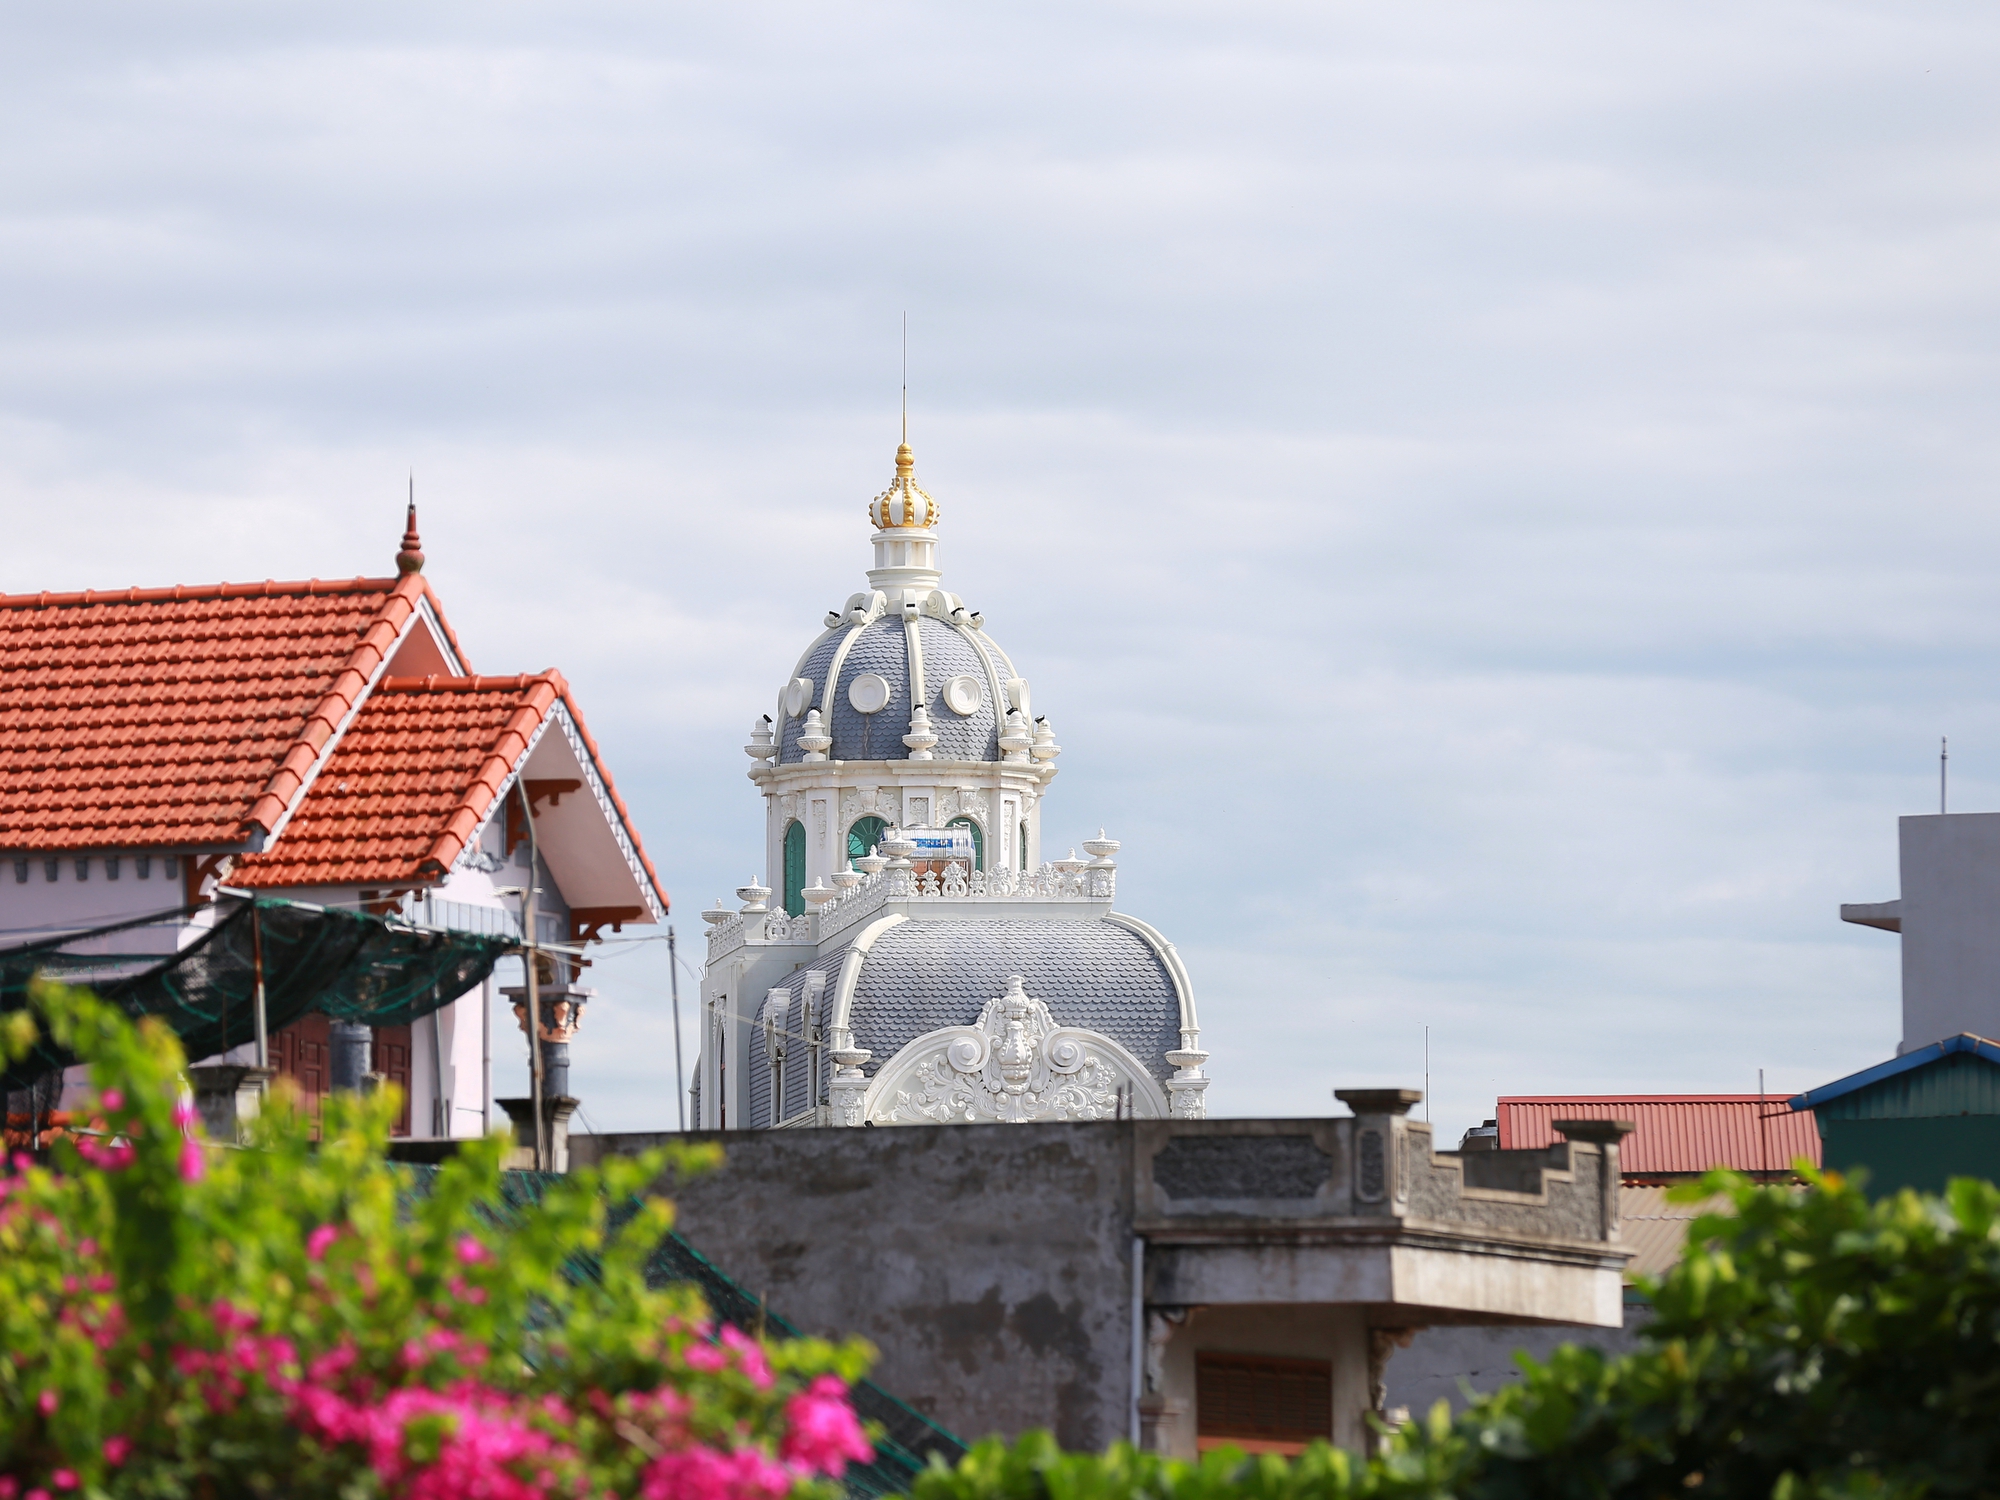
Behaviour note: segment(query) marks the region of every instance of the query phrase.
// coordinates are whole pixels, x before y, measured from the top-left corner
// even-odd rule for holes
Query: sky
[[[1190,967],[1219,1115],[1333,1114],[1333,1087],[1426,1083],[1441,1145],[1525,1092],[1798,1091],[1890,1056],[1899,1034],[1897,938],[1839,922],[1838,904],[1896,895],[1896,817],[1937,809],[1939,737],[1950,736],[1953,810],[2000,809],[1994,418],[2000,277],[2000,12],[1977,4],[867,4],[104,4],[0,11],[0,591],[385,573],[413,471],[430,578],[479,671],[563,670],[669,889],[684,955],[700,962],[700,908],[760,871],[762,814],[741,747],[825,612],[864,582],[867,501],[893,474],[904,314],[918,478],[939,501],[945,575],[1025,672],[1064,749],[1043,830],[1060,847],[1105,828],[1120,840],[1120,906],[1167,932]],[[606,949],[572,1072],[589,1125],[634,1130],[673,1124],[673,1024],[663,944]]]

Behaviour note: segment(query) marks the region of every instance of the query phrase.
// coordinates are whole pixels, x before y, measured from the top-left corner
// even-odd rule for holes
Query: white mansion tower
[[[912,449],[900,446],[892,485],[870,504],[875,550],[867,588],[830,613],[746,747],[767,810],[764,883],[740,887],[741,910],[711,909],[695,1112],[702,1128],[1199,1117],[1207,1081],[1189,977],[1171,944],[1147,924],[1114,911],[1116,840],[1085,840],[1086,858],[1042,859],[1039,809],[1060,752],[1046,718],[1035,718],[1027,682],[958,597],[942,589],[937,560],[937,503],[914,482]]]

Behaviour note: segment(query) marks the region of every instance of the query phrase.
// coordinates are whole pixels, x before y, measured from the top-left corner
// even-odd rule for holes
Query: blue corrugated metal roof
[[[1791,1098],[1788,1102],[1793,1111],[1808,1110],[1872,1085],[1936,1062],[1950,1054],[1969,1053],[2000,1066],[2000,1044],[1970,1033],[1961,1033]]]

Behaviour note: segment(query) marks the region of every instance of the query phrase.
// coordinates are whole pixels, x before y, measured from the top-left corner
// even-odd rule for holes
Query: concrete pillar
[[[566,1174],[569,1166],[569,1137],[570,1121],[580,1101],[573,1097],[548,1095],[544,1101],[548,1124],[549,1159],[543,1170]],[[512,1125],[515,1147],[502,1164],[509,1170],[529,1170],[533,1169],[535,1144],[532,1098],[510,1098],[495,1101],[505,1110]]]
[[[193,1091],[196,1112],[210,1141],[238,1145],[246,1139],[249,1123],[260,1114],[262,1102],[277,1069],[223,1064],[187,1068],[187,1076]]]
[[[1353,1135],[1355,1157],[1352,1175],[1353,1211],[1356,1215],[1402,1217],[1407,1213],[1411,1165],[1408,1158],[1407,1112],[1423,1097],[1419,1090],[1392,1089],[1336,1089],[1334,1097],[1355,1111]]]
[[[1556,1120],[1551,1122],[1552,1128],[1571,1142],[1588,1142],[1599,1146],[1599,1201],[1601,1238],[1607,1242],[1619,1239],[1620,1219],[1618,1195],[1620,1184],[1620,1140],[1637,1129],[1634,1120]]]

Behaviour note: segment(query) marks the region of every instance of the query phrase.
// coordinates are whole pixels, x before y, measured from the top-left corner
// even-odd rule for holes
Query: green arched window
[[[804,913],[803,891],[805,886],[806,850],[805,830],[800,822],[793,820],[785,832],[783,856],[784,863],[783,888],[784,909],[789,915],[798,916]]]
[[[961,816],[951,820],[947,826],[957,827],[962,826],[969,830],[973,848],[973,869],[984,870],[983,833],[977,822],[969,816]]]
[[[868,855],[885,834],[887,826],[883,819],[873,816],[858,818],[850,827],[847,836],[847,853],[850,861],[859,859]]]

